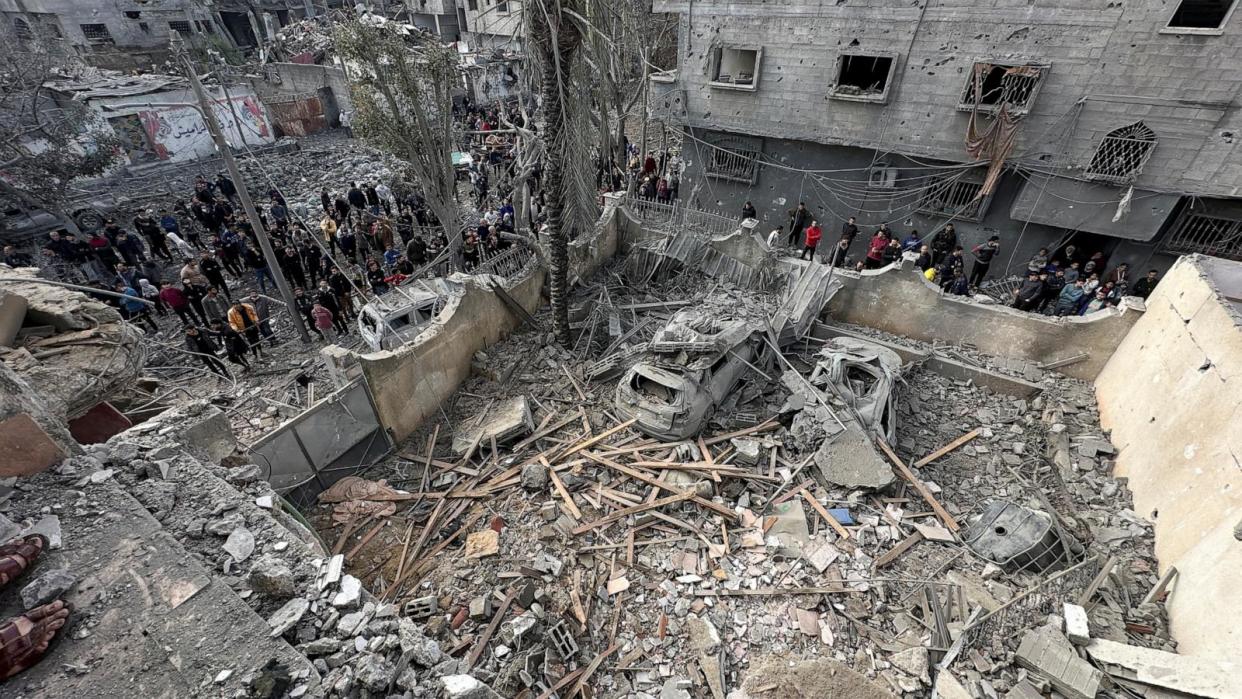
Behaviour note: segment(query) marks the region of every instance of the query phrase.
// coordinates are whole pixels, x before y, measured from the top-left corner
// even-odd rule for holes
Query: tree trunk
[[[564,126],[564,105],[561,97],[558,72],[554,67],[555,54],[543,72],[541,88],[542,104],[545,120],[545,126],[542,132],[547,158],[543,176],[546,195],[547,231],[550,274],[550,298],[555,333],[558,343],[567,348],[571,346],[572,341],[568,315],[568,273],[569,269],[568,250],[568,236],[563,225],[565,194],[565,181],[564,153],[558,150]]]

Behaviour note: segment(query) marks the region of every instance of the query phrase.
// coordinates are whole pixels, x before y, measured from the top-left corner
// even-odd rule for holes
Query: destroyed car
[[[700,310],[681,310],[662,328],[649,343],[647,357],[630,368],[623,376],[616,389],[615,405],[622,416],[635,419],[637,428],[654,437],[670,441],[681,440],[699,433],[721,404],[734,390],[752,365],[765,365],[771,361],[764,338],[762,323],[744,319],[719,320]]]
[[[896,352],[879,344],[851,337],[835,337],[828,340],[819,353],[820,358],[809,380],[813,385],[827,388],[851,407],[869,433],[882,438],[890,444],[895,443],[896,432],[895,415],[895,385],[901,374],[902,360]]]
[[[367,346],[373,351],[378,351],[398,347],[413,338],[433,320],[446,303],[447,293],[423,284],[423,288],[398,287],[366,304],[359,313],[357,321],[360,335]],[[443,284],[439,279],[435,283]]]

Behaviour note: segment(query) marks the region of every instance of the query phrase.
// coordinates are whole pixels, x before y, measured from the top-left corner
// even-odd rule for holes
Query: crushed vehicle
[[[377,351],[396,348],[412,339],[434,320],[447,301],[449,291],[446,283],[441,279],[426,281],[420,279],[419,288],[401,286],[390,289],[387,293],[374,299],[363,307],[359,313],[357,321],[361,338],[372,351]]]
[[[896,352],[882,345],[851,337],[834,337],[827,341],[819,353],[820,359],[811,374],[810,381],[813,385],[826,388],[851,407],[867,431],[891,444],[895,443],[896,434],[895,413],[896,409],[895,386],[901,374],[902,360]]]
[[[657,332],[648,345],[646,358],[632,366],[622,377],[616,389],[615,405],[624,418],[634,418],[638,429],[654,437],[670,441],[685,439],[700,432],[719,406],[736,388],[751,366],[765,367],[772,360],[764,335],[764,323],[744,318],[726,319],[713,317],[710,311],[685,309],[676,313],[666,326]]]

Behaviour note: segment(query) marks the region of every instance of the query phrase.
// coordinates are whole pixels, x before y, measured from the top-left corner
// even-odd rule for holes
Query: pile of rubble
[[[537,696],[589,686],[606,695],[723,698],[734,687],[745,696],[796,696],[792,678],[811,673],[861,696],[925,696],[934,681],[990,696],[1060,685],[1023,642],[1054,614],[1075,643],[1099,638],[1135,646],[1172,649],[1159,596],[1150,525],[1127,508],[1128,493],[1108,475],[1110,446],[1099,425],[1089,385],[1044,373],[1033,397],[1018,398],[912,366],[904,367],[887,424],[860,422],[892,485],[841,482],[810,466],[821,444],[785,405],[807,385],[752,370],[736,390],[737,402],[711,420],[702,436],[673,441],[646,436],[618,412],[616,375],[590,382],[582,361],[647,343],[681,305],[696,306],[722,291],[699,279],[674,281],[682,298],[664,296],[668,288],[635,292],[607,283],[580,293],[597,305],[579,314],[577,353],[555,347],[545,331],[521,332],[476,357],[475,372],[442,415],[389,460],[368,472],[388,480],[360,492],[393,492],[377,506],[331,504],[314,517],[321,532],[354,551],[350,569],[383,601],[417,615],[426,635],[452,660],[465,696]],[[860,418],[885,411],[857,410],[865,389],[848,370],[832,389],[831,366],[821,366],[810,401],[833,415]],[[788,373],[808,375],[846,348],[819,355],[820,341],[807,337],[802,351],[782,352]],[[1002,515],[1020,523],[1012,537],[997,539],[995,523]]]

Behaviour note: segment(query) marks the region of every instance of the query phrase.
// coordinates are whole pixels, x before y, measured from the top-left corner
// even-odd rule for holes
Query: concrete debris
[[[495,692],[481,681],[470,675],[449,675],[441,678],[445,699],[501,699],[500,695]]]
[[[263,556],[253,564],[248,578],[251,588],[257,592],[271,597],[275,599],[286,599],[295,595],[295,580],[293,571],[283,560],[272,556]]]
[[[245,561],[254,552],[256,545],[255,537],[246,527],[236,527],[229,535],[222,547],[225,551],[231,555],[235,561],[240,562]]]
[[[339,608],[348,608],[356,606],[361,598],[362,588],[362,584],[360,580],[351,575],[345,575],[341,578],[339,591],[332,598],[331,602],[332,606]]]
[[[480,416],[477,424],[468,426],[453,437],[453,451],[461,455],[472,448],[488,447],[493,439],[499,445],[507,445],[520,438],[531,433],[535,428],[529,402],[525,396],[519,396],[501,402],[485,414]]]
[[[48,603],[61,597],[71,589],[77,582],[76,576],[66,569],[58,569],[42,572],[22,588],[20,594],[24,609],[29,610]]]
[[[1090,635],[1087,612],[1083,607],[1068,602],[1063,604],[1063,617],[1065,625],[1065,633],[1071,643],[1081,646],[1090,643]]]
[[[1238,696],[1239,682],[1239,666],[1236,658],[1218,658],[1180,655],[1096,638],[1086,645],[1086,652],[1095,662],[1105,667],[1112,678],[1128,680],[1146,687],[1167,690],[1179,696],[1203,697],[1209,699],[1231,699]]]
[[[499,551],[499,533],[491,529],[487,529],[467,535],[466,541],[465,558],[473,559],[496,555]]]
[[[527,490],[533,492],[539,492],[545,490],[548,484],[548,476],[547,469],[541,464],[536,462],[527,464],[522,468],[521,475],[521,482],[523,487]]]
[[[23,528],[18,536],[24,537],[33,534],[41,534],[48,538],[49,544],[49,549],[53,550],[60,549],[63,545],[61,523],[58,515],[47,515],[40,518],[34,523]]]
[[[295,597],[287,602],[268,619],[268,624],[271,629],[271,636],[275,637],[283,635],[287,631],[295,626],[309,609],[311,604],[309,600],[299,597]]]
[[[1047,678],[1057,690],[1070,699],[1092,699],[1097,695],[1103,681],[1103,674],[1075,654],[1068,640],[1054,629],[1045,627],[1027,631],[1023,636],[1015,657],[1017,663]]]

